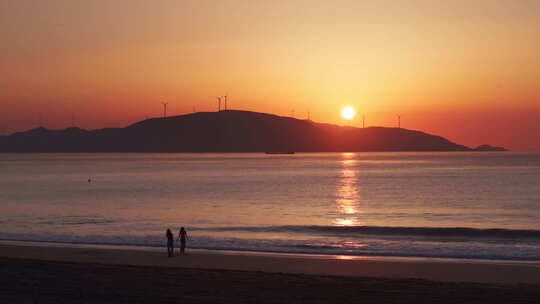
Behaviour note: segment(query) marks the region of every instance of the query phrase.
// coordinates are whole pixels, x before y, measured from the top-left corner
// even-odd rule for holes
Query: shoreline
[[[135,247],[117,246],[122,248],[106,248],[102,246],[75,244],[40,244],[24,242],[0,241],[0,258],[13,259],[34,260],[83,264],[119,265],[153,267],[204,269],[274,273],[334,276],[384,278],[393,279],[420,279],[434,281],[503,284],[540,284],[540,263],[531,262],[458,260],[442,259],[332,256],[313,256],[281,254],[256,254],[241,252],[222,252],[206,250],[189,250],[186,255],[167,258],[165,248],[148,248],[144,250]]]
[[[536,265],[540,268],[540,261],[534,260],[494,259],[474,259],[468,258],[434,257],[400,256],[353,255],[308,253],[280,252],[240,250],[188,248],[190,253],[245,256],[261,256],[283,258],[326,259],[333,260],[337,259],[344,260],[369,260],[393,262],[437,262],[475,264],[522,265]],[[122,245],[116,244],[84,243],[77,243],[46,241],[30,241],[18,240],[0,239],[0,248],[4,245],[12,246],[33,247],[79,248],[98,249],[123,250],[162,253],[165,246]],[[175,247],[176,253],[179,247]]]

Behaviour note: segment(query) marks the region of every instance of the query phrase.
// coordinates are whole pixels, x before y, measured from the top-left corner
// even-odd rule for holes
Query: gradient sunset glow
[[[168,102],[168,115],[217,110],[216,96],[229,95],[229,108],[262,112],[306,118],[309,112],[313,121],[343,124],[341,109],[349,104],[358,111],[348,125],[361,126],[361,117],[365,115],[366,126],[397,126],[396,116],[401,115],[401,127],[433,133],[472,147],[486,143],[503,146],[515,150],[540,150],[540,80],[539,58],[540,48],[540,1],[413,1],[313,1],[303,0],[281,1],[76,1],[66,0],[22,1],[0,1],[0,114],[0,135],[37,127],[40,121],[47,128],[63,128],[71,125],[73,116],[77,126],[85,128],[121,127],[140,120],[162,115],[162,102]]]

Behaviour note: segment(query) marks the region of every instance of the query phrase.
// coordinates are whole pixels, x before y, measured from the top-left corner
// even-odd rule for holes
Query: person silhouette
[[[186,244],[187,238],[188,238],[187,233],[184,227],[181,227],[180,229],[178,238],[180,239],[180,253],[183,254],[185,253]]]
[[[166,233],[167,241],[167,245],[168,257],[173,257],[174,255],[174,243],[173,234],[170,229],[167,229]]]

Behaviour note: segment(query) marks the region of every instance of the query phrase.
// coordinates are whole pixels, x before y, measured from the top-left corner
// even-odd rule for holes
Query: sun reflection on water
[[[336,225],[343,226],[355,226],[360,224],[356,216],[359,211],[359,194],[357,182],[357,171],[355,166],[356,160],[354,159],[355,153],[343,153],[341,163],[342,168],[340,182],[336,192],[336,203],[338,211],[338,216],[334,222]]]

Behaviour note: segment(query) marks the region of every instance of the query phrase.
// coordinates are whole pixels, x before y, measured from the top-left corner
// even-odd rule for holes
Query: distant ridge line
[[[235,110],[223,110],[219,112],[200,112],[181,115],[146,119],[122,128],[110,128],[87,130],[75,127],[57,130],[52,130],[41,127],[0,137],[0,152],[256,152],[277,151],[300,152],[341,152],[426,151],[474,151],[471,148],[454,143],[442,137],[423,132],[398,128],[374,127],[360,128],[320,123],[307,120],[255,112]]]

